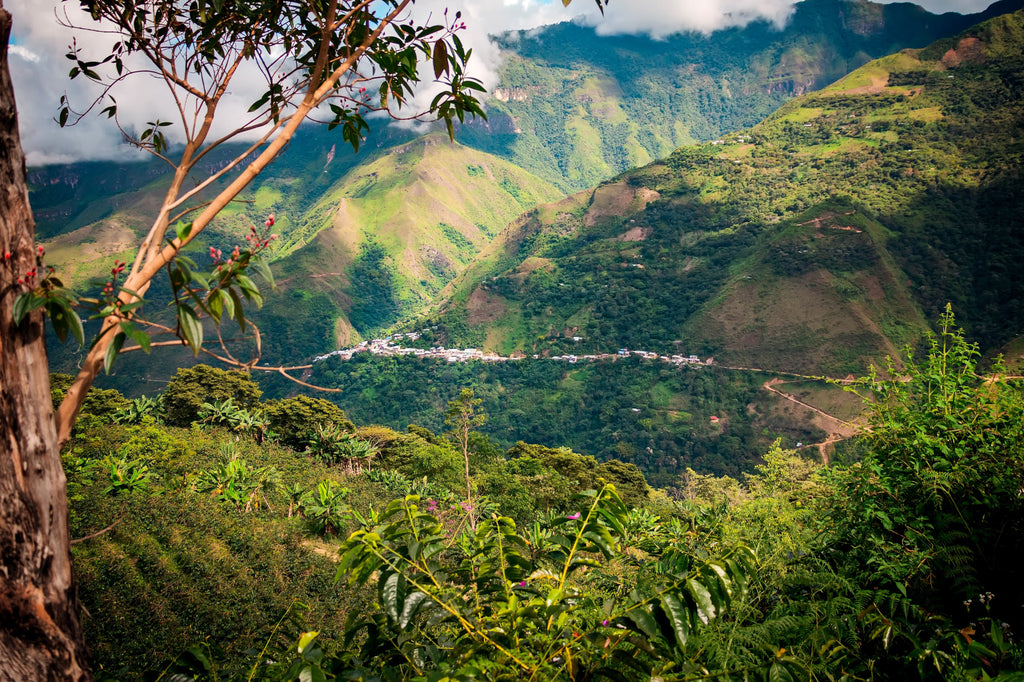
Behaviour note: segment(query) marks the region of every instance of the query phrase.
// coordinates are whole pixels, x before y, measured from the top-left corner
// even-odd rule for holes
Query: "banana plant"
[[[146,488],[154,481],[155,475],[142,460],[123,457],[108,456],[101,464],[101,468],[106,471],[110,485],[103,490],[104,494],[111,496],[118,496],[124,494],[130,494]]]
[[[115,422],[122,424],[131,425],[141,424],[155,420],[160,411],[162,404],[159,397],[150,398],[144,395],[139,398],[130,400],[128,406],[116,411],[113,418]]]
[[[201,471],[195,483],[196,492],[209,494],[219,500],[241,508],[246,512],[260,508],[264,503],[270,509],[268,497],[280,484],[280,474],[274,466],[251,468],[242,460],[233,458],[210,469]]]
[[[299,507],[304,517],[312,523],[318,533],[322,535],[336,535],[350,517],[350,509],[345,500],[349,493],[349,489],[341,486],[330,480],[320,481],[315,490],[309,492],[302,500]]]

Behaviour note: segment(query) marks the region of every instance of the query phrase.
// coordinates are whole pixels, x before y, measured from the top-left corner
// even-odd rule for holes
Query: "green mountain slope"
[[[570,191],[588,188],[620,172],[662,158],[681,145],[714,139],[722,134],[758,123],[788,99],[823,87],[869,61],[905,48],[919,48],[994,16],[1020,8],[1020,2],[1002,2],[981,15],[932,14],[910,3],[878,4],[861,0],[806,0],[797,4],[791,18],[781,30],[765,21],[707,34],[683,33],[656,40],[641,36],[598,36],[594,28],[568,23],[501,36],[500,43],[507,54],[486,126],[471,126],[465,137],[467,143],[500,155]]]
[[[396,147],[372,161],[354,169],[329,188],[304,216],[311,232],[294,231],[288,238],[292,243],[310,240],[275,264],[281,278],[281,292],[272,297],[258,319],[270,321],[277,317],[288,324],[320,323],[325,313],[336,326],[336,338],[316,339],[321,345],[282,343],[284,358],[318,353],[337,344],[346,344],[397,321],[401,314],[418,309],[458,273],[500,228],[526,209],[559,196],[549,184],[493,156],[448,141],[444,136],[430,135]],[[310,293],[327,295],[333,308],[329,312],[311,303]]]
[[[263,357],[270,362],[291,363],[351,342],[394,322],[407,311],[420,308],[470,261],[504,225],[532,206],[557,198],[559,193],[547,183],[498,158],[448,141],[447,137],[431,135],[382,151],[366,162],[329,181],[320,159],[316,174],[286,166],[265,179],[247,197],[252,203],[240,203],[227,210],[205,241],[192,249],[192,257],[204,262],[206,244],[229,248],[258,216],[276,212],[282,236],[274,266],[277,290],[268,292],[265,307],[247,314],[261,328]],[[50,241],[48,250],[55,262],[63,262],[62,271],[77,274],[79,281],[117,256],[125,258],[134,236],[141,228],[145,204],[155,196],[160,181],[137,194],[145,198],[100,221]],[[115,383],[122,387],[134,377],[170,375],[175,367],[195,363],[191,353],[168,351],[148,357],[125,357]],[[53,346],[54,366],[70,369],[79,360],[80,348]],[[161,281],[147,294],[157,312],[170,299]],[[309,207],[297,213],[288,210],[304,203]]]
[[[629,173],[596,189],[541,209],[511,227],[452,288],[438,318],[450,342],[531,353],[641,348],[662,353],[678,348],[716,356],[719,362],[814,372],[843,373],[860,370],[904,342],[913,342],[949,300],[972,334],[987,347],[1000,346],[1024,329],[1024,283],[1016,265],[1024,255],[1020,161],[1024,146],[1024,12],[999,17],[920,51],[906,51],[868,64],[823,91],[796,99],[754,129],[713,143],[679,149],[666,160]]]

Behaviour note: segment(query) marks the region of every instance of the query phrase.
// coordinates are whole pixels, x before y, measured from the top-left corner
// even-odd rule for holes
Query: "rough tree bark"
[[[13,325],[13,303],[24,287],[16,281],[35,266],[34,223],[29,205],[24,156],[20,144],[14,95],[8,70],[7,49],[12,17],[0,4],[0,681],[89,680],[84,659],[84,642],[77,614],[77,598],[72,577],[65,476],[62,469],[50,393],[42,311],[33,312],[20,326]]]

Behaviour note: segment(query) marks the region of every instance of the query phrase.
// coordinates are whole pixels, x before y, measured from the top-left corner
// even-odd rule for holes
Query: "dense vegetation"
[[[600,464],[571,450],[519,443],[505,451],[478,432],[461,441],[462,428],[500,415],[481,411],[471,392],[463,392],[448,409],[449,436],[411,425],[405,434],[382,427],[357,427],[328,402],[300,397],[238,408],[227,398],[179,409],[194,421],[189,428],[162,425],[160,400],[129,401],[110,390],[92,394],[80,429],[65,452],[77,566],[95,665],[118,680],[172,673],[188,679],[541,679],[684,680],[713,676],[752,679],[1005,679],[1024,668],[1024,653],[1013,637],[1024,626],[1023,591],[1013,572],[1023,558],[1024,393],[1019,380],[977,374],[978,354],[946,314],[926,356],[905,358],[903,376],[865,378],[856,385],[869,396],[870,429],[861,435],[856,459],[824,468],[774,444],[754,469],[734,478],[684,472],[671,492],[649,488],[637,469],[617,461]],[[165,395],[190,396],[219,381],[234,395],[260,396],[242,375],[199,367],[177,375]],[[472,473],[467,491],[463,455]],[[54,380],[55,399],[67,382]]]
[[[692,148],[527,216],[484,250],[422,342],[483,346],[546,357],[490,364],[370,357],[319,362],[306,379],[337,388],[331,399],[289,394],[293,387],[199,365],[181,369],[157,399],[92,388],[64,457],[76,567],[94,665],[101,679],[245,680],[696,680],[1018,679],[1024,672],[1024,589],[1017,576],[1024,554],[1024,386],[997,361],[981,369],[979,351],[953,323],[952,308],[986,350],[1007,341],[1023,327],[1020,218],[1022,15],[1018,12],[931,48],[876,61],[825,92],[799,99],[754,129]],[[349,309],[360,332],[393,322],[402,301],[391,243],[353,250],[335,235],[303,248],[315,229],[293,231],[296,259],[278,262],[278,279],[328,273],[337,280],[293,281],[260,320],[271,355],[306,357],[352,332],[332,324],[335,312]],[[788,445],[821,438],[820,430],[773,420],[774,399],[760,386],[773,375],[709,366],[680,368],[633,357],[577,365],[545,359],[556,354],[612,351],[622,347],[715,357],[723,362],[843,375],[891,351],[894,360],[850,387],[865,397],[867,427],[825,465]],[[435,219],[437,234],[462,250],[477,251],[476,231]],[[259,210],[279,210],[295,183],[284,182],[254,195]],[[605,82],[584,73],[577,103],[593,109]],[[602,151],[608,168],[637,161],[632,141]],[[317,181],[300,200],[310,207],[336,178],[316,162]],[[539,132],[567,150],[573,142],[535,111]],[[700,115],[739,116],[737,104],[709,98]],[[629,124],[594,120],[601,134],[631,141]],[[341,192],[368,197],[378,182],[354,176]],[[439,282],[453,276],[452,260],[438,249],[432,261]],[[629,66],[628,39],[606,57]],[[498,186],[518,203],[523,188],[506,178]],[[51,386],[57,402],[71,378],[55,374]],[[457,169],[475,179],[489,172],[476,162]],[[937,317],[939,335],[927,340],[925,320]],[[895,355],[895,346],[922,340],[917,350]],[[525,59],[509,68],[536,79]],[[853,13],[844,20],[871,24],[872,15]]]
[[[570,192],[589,188],[619,172],[663,158],[680,146],[706,141],[759,122],[790,98],[824,87],[870,60],[907,48],[920,48],[1014,7],[991,10],[980,15],[930,14],[917,5],[808,0],[794,4],[794,12],[782,28],[763,20],[706,34],[694,31],[662,36],[599,35],[601,28],[569,23],[503,35],[498,42],[508,56],[495,91],[501,101],[491,101],[488,123],[469,126],[464,137],[467,143],[508,159]]]
[[[825,434],[798,420],[768,419],[774,399],[759,388],[767,378],[761,374],[729,372],[712,367],[681,368],[634,357],[571,365],[566,362],[528,359],[499,363],[451,363],[407,357],[378,357],[358,353],[350,362],[333,359],[317,364],[311,380],[341,390],[328,396],[358,421],[380,423],[399,429],[411,422],[440,430],[444,405],[464,387],[472,387],[491,419],[479,429],[505,448],[522,439],[551,446],[567,446],[602,460],[617,459],[637,465],[656,485],[670,486],[684,467],[721,475],[738,475],[755,461],[777,435],[784,435],[788,444],[821,440]],[[286,383],[276,381],[273,388],[288,390]]]
[[[950,301],[971,336],[988,349],[1007,343],[1024,329],[1021,271],[1012,265],[1024,256],[1020,225],[1020,175],[1024,121],[1020,32],[1024,16],[1019,12],[994,19],[922,51],[906,51],[868,64],[823,91],[798,98],[749,131],[727,135],[712,144],[679,148],[664,161],[627,173],[615,181],[540,210],[510,228],[461,278],[436,320],[443,328],[442,342],[535,353],[559,352],[568,337],[581,336],[587,349],[640,348],[665,354],[675,344],[732,364],[842,375],[860,371],[905,343],[912,343]]]
[[[252,223],[259,224],[272,212],[280,238],[273,251],[283,288],[256,318],[264,332],[266,359],[288,363],[357,340],[381,323],[356,313],[358,324],[350,324],[350,306],[361,293],[353,264],[366,235],[375,234],[394,271],[396,313],[378,316],[388,324],[431,301],[502,228],[536,203],[556,199],[559,192],[591,186],[629,167],[664,157],[679,145],[707,139],[755,122],[792,96],[821,87],[872,57],[954,33],[985,15],[932,15],[915,6],[803,1],[783,30],[761,22],[708,35],[682,34],[660,40],[638,37],[598,37],[594,29],[566,23],[529,34],[512,34],[499,39],[509,56],[501,71],[497,98],[489,104],[490,121],[460,128],[457,146],[395,126],[378,127],[355,156],[336,134],[313,127],[301,130],[293,143],[241,199],[224,210],[209,230],[208,243],[198,244],[198,254],[211,245],[228,251]],[[168,180],[155,162],[134,164],[97,163],[35,169],[31,177],[33,207],[52,262],[60,264],[61,278],[77,287],[105,272],[111,259],[132,260],[122,247],[150,223],[154,205],[166,191]],[[182,352],[162,366],[128,362],[112,385],[128,392],[145,375],[155,377],[191,360]],[[213,173],[238,151],[231,148],[209,157],[202,170]],[[77,359],[61,353],[54,367],[69,372]],[[703,296],[690,296],[687,304],[697,304]]]

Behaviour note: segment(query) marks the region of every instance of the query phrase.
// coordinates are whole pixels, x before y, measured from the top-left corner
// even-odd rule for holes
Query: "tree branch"
[[[126,517],[122,517],[106,527],[96,532],[80,538],[70,540],[70,544],[73,545],[98,537],[108,532],[124,521]]]

